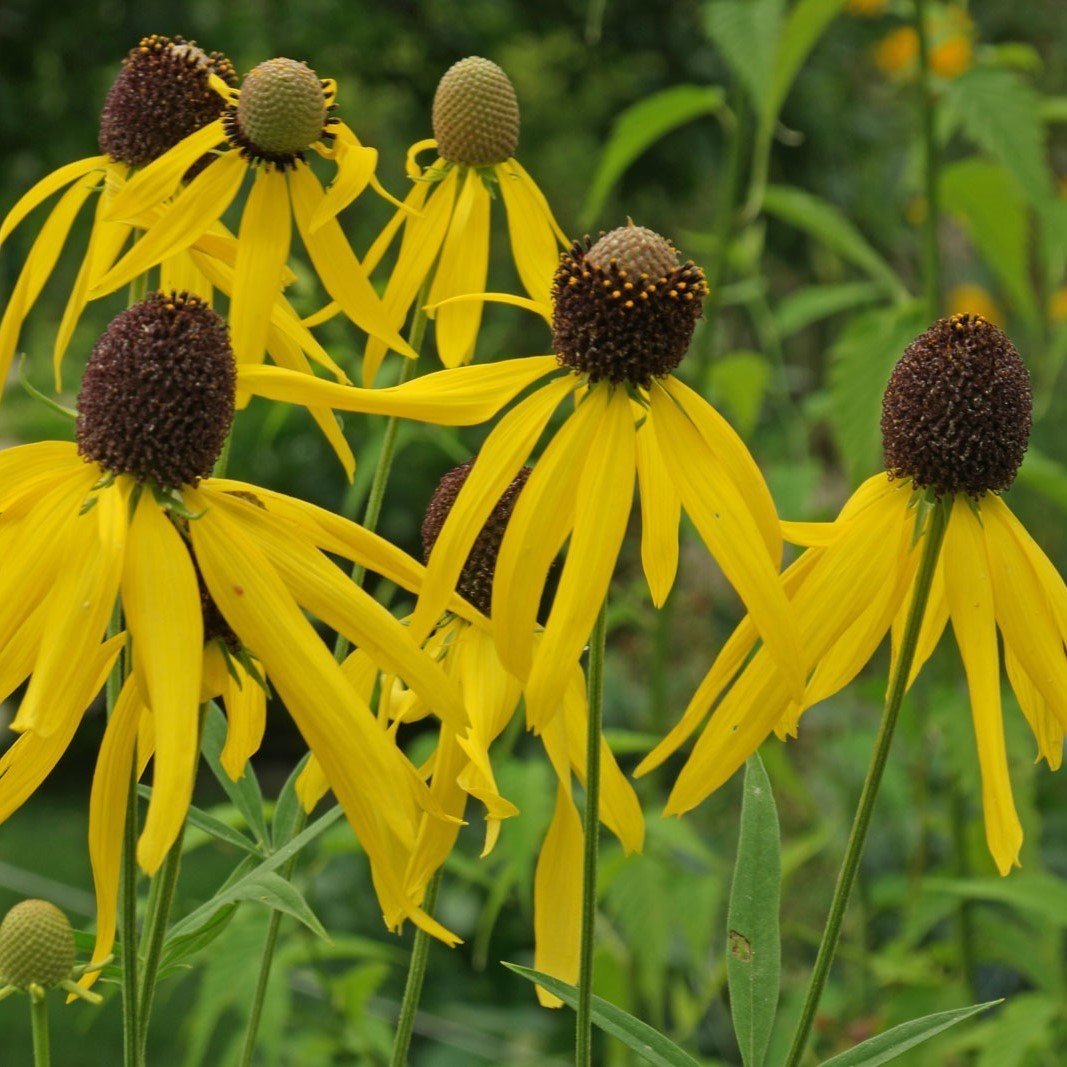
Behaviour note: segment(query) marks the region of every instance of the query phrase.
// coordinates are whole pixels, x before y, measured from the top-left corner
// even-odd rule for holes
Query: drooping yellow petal
[[[763,640],[780,667],[798,702],[802,699],[805,680],[806,657],[800,643],[793,613],[782,589],[761,529],[733,480],[724,474],[720,461],[690,418],[661,387],[651,389],[651,408],[649,418],[661,455],[678,491],[683,505],[708,549],[745,604]]]
[[[294,214],[306,249],[324,286],[349,318],[369,335],[378,336],[395,351],[409,358],[415,358],[415,353],[396,331],[372,286],[363,267],[349,245],[336,219],[330,218],[323,221],[317,229],[313,229],[312,224],[324,196],[321,184],[306,164],[297,164],[287,175]]]
[[[1058,717],[1051,712],[1043,696],[1034,684],[1010,646],[1005,643],[1005,662],[1010,683],[1025,717],[1036,739],[1038,751],[1037,760],[1046,759],[1051,770],[1058,770],[1062,763],[1065,730]]]
[[[266,694],[261,684],[247,672],[243,665],[236,663],[234,667],[237,678],[228,678],[228,685],[223,695],[228,728],[225,743],[220,756],[220,764],[232,780],[236,781],[244,776],[248,760],[259,750],[266,727]]]
[[[221,120],[216,120],[195,132],[137,173],[124,187],[112,203],[108,217],[110,221],[135,220],[143,213],[163,204],[177,189],[185,173],[200,157],[225,140],[226,136]],[[216,159],[208,166],[207,171],[217,167],[220,161]],[[221,158],[238,153],[231,151]]]
[[[198,713],[203,653],[203,627],[201,603],[195,570],[184,541],[148,491],[142,493],[130,525],[122,579],[122,601],[132,642],[134,671],[153,716],[155,743],[153,790],[145,823],[138,845],[138,861],[147,874],[155,873],[182,827],[192,795],[198,752]]]
[[[501,496],[525,461],[558,405],[576,386],[577,378],[567,375],[541,388],[505,415],[486,439],[445,521],[430,555],[425,582],[410,623],[416,640],[424,640],[435,626],[454,589],[471,548]],[[444,374],[467,373],[465,369]]]
[[[296,794],[305,812],[310,814],[321,800],[331,789],[321,765],[313,753],[298,777],[296,784]]]
[[[238,368],[238,387],[256,395],[292,403],[330,407],[337,410],[389,415],[444,425],[473,425],[489,420],[524,388],[558,368],[554,355],[524,358],[437,372],[394,387],[378,389],[356,389],[270,366],[243,366]]]
[[[927,606],[922,621],[907,685],[911,686],[937,646],[948,622],[948,605],[945,595],[943,558],[939,560],[933,575]],[[892,653],[889,679],[894,675],[907,616],[914,594],[913,586],[902,601],[892,626]]]
[[[258,171],[243,212],[239,231],[234,284],[229,317],[234,354],[238,362],[256,364],[262,361],[270,319],[270,307],[279,295],[281,273],[289,256],[291,221],[285,172],[266,166]]]
[[[596,415],[600,430],[596,458],[574,455],[574,464],[585,463],[576,499],[574,525],[566,559],[544,633],[537,648],[525,692],[529,720],[535,729],[541,729],[558,708],[566,685],[568,671],[581,654],[608,590],[629,517],[635,484],[635,429],[629,400],[623,388],[594,387],[582,404],[603,405]]]
[[[465,178],[456,200],[429,295],[429,303],[435,305],[453,296],[485,292],[488,265],[490,196],[477,169],[467,168]],[[439,308],[434,315],[436,344],[441,361],[448,367],[455,367],[471,361],[482,316],[483,304],[479,301],[470,301]]]
[[[72,442],[43,441],[9,448],[0,451],[0,514],[6,512],[14,501],[33,490],[50,488],[74,470],[84,469],[84,462],[78,454],[76,445]]]
[[[43,643],[13,728],[20,730],[32,729],[45,736],[57,729],[73,710],[71,701],[79,698],[93,669],[92,650],[98,646],[107,626],[118,591],[126,539],[128,484],[121,478],[111,488],[100,492],[97,504],[88,513],[70,516],[57,536],[65,545],[65,558],[49,595],[45,627],[49,639]]]
[[[31,610],[0,654],[0,703],[7,700],[14,691],[30,674],[38,655],[44,630],[45,612],[46,605],[43,601]]]
[[[572,984],[577,981],[580,951],[580,932],[583,850],[584,840],[580,818],[569,792],[561,784],[557,789],[555,810],[537,861],[534,886],[535,969]],[[536,991],[543,1007],[561,1007],[563,1002],[539,986]]]
[[[523,286],[532,298],[542,304],[549,304],[552,281],[560,260],[560,247],[550,214],[546,216],[536,190],[528,175],[511,160],[494,167],[506,211],[512,255]]]
[[[968,683],[978,751],[987,842],[1000,874],[1005,875],[1016,865],[1024,834],[1013,801],[1003,730],[993,585],[990,578],[989,556],[982,527],[965,500],[955,500],[943,548],[947,600]]]
[[[0,225],[0,246],[25,217],[54,193],[92,171],[106,168],[111,161],[106,154],[83,159],[64,165],[38,181],[16,202]]]
[[[406,628],[383,606],[288,525],[250,502],[203,488],[203,494],[215,508],[250,535],[299,605],[365,650],[384,669],[397,674],[445,720],[462,721],[464,713],[460,697],[439,666],[422,653]]]
[[[871,504],[887,494],[899,490],[901,483],[891,482],[883,472],[866,480],[856,489],[833,522],[799,522],[782,520],[780,524],[785,541],[803,547],[826,547],[849,530],[849,522]]]
[[[17,280],[0,322],[0,390],[8,375],[23,321],[35,302],[54,268],[74,220],[87,198],[99,184],[103,177],[102,173],[95,173],[76,181],[60,198],[46,220],[32,246]]]
[[[566,247],[570,244],[570,239],[561,229],[543,192],[528,172],[517,159],[512,158],[507,161],[507,166],[511,168],[517,175],[539,207],[543,215],[547,220],[561,246]]]
[[[757,524],[775,569],[781,566],[782,546],[782,534],[773,500],[763,475],[744,443],[723,416],[701,396],[676,378],[667,377],[662,380],[663,388],[689,417],[700,433],[719,466],[735,485],[740,496]]]
[[[334,158],[337,165],[337,172],[311,220],[311,230],[317,230],[327,221],[334,218],[362,193],[374,176],[378,161],[378,151],[370,147],[338,140]]]
[[[500,660],[515,677],[527,679],[532,664],[534,636],[537,625],[537,614],[551,564],[562,548],[573,526],[577,493],[587,456],[596,455],[599,442],[594,442],[604,414],[603,397],[581,403],[558,430],[535,465],[517,499],[502,540],[494,573],[492,613],[493,634]]]
[[[416,182],[405,201],[409,208],[420,213],[403,217],[404,231],[396,262],[388,280],[383,297],[383,304],[390,319],[399,327],[437,260],[454,205],[458,170],[454,167],[440,182],[432,186],[424,182]],[[367,387],[371,386],[387,350],[385,344],[377,338],[369,338],[364,355],[362,384]]]
[[[229,151],[216,159],[160,211],[156,221],[122,258],[96,283],[90,295],[95,298],[105,295],[125,285],[163,260],[189,248],[222,216],[236,196],[247,170],[247,164],[239,152]],[[116,217],[121,217],[115,208],[123,197],[155,164],[151,164],[116,195],[113,208]]]
[[[214,298],[213,286],[200,269],[190,250],[187,249],[163,260],[159,267],[159,292],[179,292],[183,290],[199,297],[210,306]]]
[[[673,586],[677,570],[679,554],[679,528],[681,509],[680,499],[654,439],[654,434],[647,422],[638,426],[636,455],[641,513],[641,556],[643,569],[655,607],[662,607]]]
[[[123,686],[107,724],[98,754],[90,795],[88,843],[97,907],[96,938],[91,961],[98,964],[110,956],[114,945],[124,829],[139,723],[144,709],[136,681],[131,676]],[[99,971],[89,971],[79,983],[88,989],[99,976]]]

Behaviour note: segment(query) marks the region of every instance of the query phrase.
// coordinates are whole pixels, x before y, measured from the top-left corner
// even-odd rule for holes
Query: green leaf
[[[253,895],[262,884],[262,877],[276,871],[338,821],[343,813],[339,805],[328,811],[285,845],[250,871],[221,890],[212,898],[174,925],[170,934],[172,938],[185,934],[199,927],[222,907],[231,902],[249,899],[258,899]],[[246,893],[246,886],[251,887]]]
[[[749,95],[757,112],[762,112],[763,104],[774,82],[774,67],[784,4],[784,0],[713,0],[705,7],[705,27],[709,36]]]
[[[1038,110],[1041,118],[1046,124],[1067,123],[1067,96],[1046,96],[1040,98]]]
[[[876,302],[884,295],[879,286],[869,282],[849,282],[847,283],[808,286],[794,291],[778,301],[774,314],[776,329],[781,338],[787,338],[809,326],[841,312],[863,305]]]
[[[254,842],[213,815],[197,807],[190,805],[187,812],[187,819],[189,824],[218,840],[259,857],[264,855],[262,849]],[[138,788],[138,794],[146,799],[151,799],[152,788],[142,784]]]
[[[1056,1044],[1053,1025],[1062,1012],[1062,1004],[1059,999],[1035,993],[1025,993],[1013,998],[996,1017],[985,1024],[990,1029],[980,1044],[981,1051],[975,1067],[1020,1067],[1033,1061],[1029,1053],[1045,1048],[1054,1051]]]
[[[1038,313],[1030,278],[1030,228],[1025,204],[1016,182],[1005,168],[977,157],[972,157],[942,168],[940,180],[942,198],[946,209],[955,214],[988,266],[997,276],[1005,293],[1022,315],[1032,322],[1037,321]]]
[[[781,876],[780,837],[777,811],[769,779],[758,753],[747,760],[744,780],[739,842],[727,918],[728,940],[726,957],[731,1013],[744,1067],[763,1067],[778,1004],[781,954],[779,923]]]
[[[907,297],[907,291],[903,283],[886,261],[869,243],[837,207],[807,192],[790,186],[772,185],[764,193],[763,208],[769,214],[806,232],[865,272],[889,294],[899,301]]]
[[[614,1005],[594,995],[592,1001],[592,1021],[603,1031],[621,1041],[646,1063],[661,1067],[699,1067],[698,1062],[658,1031]],[[575,986],[538,971],[504,961],[503,966],[522,977],[546,989],[572,1008],[577,1004],[577,991]]]
[[[1026,872],[1013,875],[1011,879],[991,878],[951,879],[947,878],[927,878],[923,886],[933,891],[945,892],[965,899],[1004,904],[1047,920],[1060,929],[1067,928],[1067,882],[1048,874]]]
[[[243,776],[234,782],[221,766],[220,757],[226,739],[227,727],[225,716],[216,703],[211,701],[204,721],[202,747],[204,755],[215,776],[228,796],[244,817],[256,840],[262,846],[268,846],[269,839],[264,812],[263,795],[251,764],[247,765]],[[255,684],[250,679],[244,684]]]
[[[172,935],[168,936],[165,944],[161,967],[161,973],[205,948],[212,943],[225,931],[237,910],[237,903],[232,903],[222,907],[194,930],[176,937]]]
[[[985,1011],[1002,1002],[998,1000],[968,1007],[934,1014],[899,1025],[823,1063],[821,1067],[877,1067],[894,1059],[911,1049],[964,1020]]]
[[[847,464],[854,481],[868,476],[881,466],[880,414],[882,397],[892,369],[907,345],[922,330],[925,323],[925,311],[919,302],[909,302],[898,306],[874,309],[855,315],[831,347],[829,377],[829,409],[833,431],[840,453]]]
[[[306,815],[296,793],[296,782],[311,757],[309,751],[298,763],[288,778],[279,794],[272,818],[271,831],[273,844],[277,848],[289,841],[300,829],[305,821]]]
[[[846,0],[798,0],[789,11],[779,42],[775,58],[771,91],[765,99],[762,120],[772,128],[791,88],[807,57],[830,23],[843,7]]]
[[[725,94],[721,88],[693,85],[679,85],[657,92],[626,109],[617,117],[595,173],[581,213],[583,226],[588,226],[598,217],[610,192],[624,172],[653,144],[671,131],[700,117],[718,112],[724,106]]]
[[[770,379],[771,373],[767,360],[758,352],[738,351],[717,358],[708,370],[707,377],[708,389],[727,411],[741,435],[748,435],[755,427]]]
[[[1039,106],[1040,98],[1031,86],[1013,71],[989,66],[975,66],[946,85],[945,102],[959,121],[960,127],[973,144],[987,152],[1013,176],[1031,203],[1040,203],[1052,196],[1052,185],[1045,152],[1045,132]]]

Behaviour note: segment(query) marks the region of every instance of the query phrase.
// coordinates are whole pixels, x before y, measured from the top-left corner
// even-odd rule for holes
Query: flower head
[[[1036,738],[1039,755],[1058,768],[1067,724],[1067,587],[1051,563],[998,495],[1013,479],[1026,447],[1030,424],[1030,383],[1018,353],[1000,330],[975,316],[960,315],[938,322],[912,343],[896,366],[886,392],[883,425],[888,470],[869,479],[852,495],[833,524],[784,523],[785,537],[807,549],[781,577],[812,662],[802,699],[791,697],[779,667],[757,643],[757,633],[748,618],[734,632],[696,692],[680,721],[637,770],[642,774],[662,762],[711,715],[672,790],[666,810],[676,815],[687,811],[727,780],[772,731],[782,738],[795,734],[802,714],[845,687],[869,661],[888,632],[897,662],[931,507],[941,509],[947,524],[911,669],[909,685],[935,649],[950,619],[966,675],[977,742],[988,846],[1002,875],[1017,864],[1023,833],[1013,802],[1003,733],[997,629],[1001,635],[1008,678]]]
[[[442,158],[451,163],[479,167],[502,163],[514,155],[518,144],[520,123],[519,107],[514,88],[506,73],[496,64],[484,58],[473,56],[456,62],[442,77],[435,92],[432,115],[433,134]]]
[[[29,898],[10,908],[0,925],[0,986],[12,986],[25,991],[36,985],[46,990],[58,985],[70,977],[75,961],[75,945],[72,927],[67,917],[59,908],[47,901]]]

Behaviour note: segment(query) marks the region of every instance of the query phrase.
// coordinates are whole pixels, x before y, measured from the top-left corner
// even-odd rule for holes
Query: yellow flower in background
[[[212,87],[212,78],[223,84],[237,84],[232,63],[220,53],[206,53],[193,43],[154,35],[143,39],[124,59],[122,69],[109,91],[98,126],[101,154],[66,164],[36,183],[10,210],[0,227],[0,245],[38,207],[61,190],[65,190],[44,221],[32,245],[0,321],[0,392],[7,376],[24,321],[52,273],[80,210],[91,197],[97,198],[89,239],[57,332],[53,356],[58,384],[61,361],[88,299],[90,284],[112,265],[129,236],[131,227],[107,221],[108,207],[132,170],[146,166],[182,140],[218,118],[225,104]],[[189,159],[189,169],[199,169],[205,161],[200,156]],[[175,279],[164,278],[165,287],[186,288]]]
[[[583,649],[609,585],[626,530],[637,480],[642,514],[642,562],[654,603],[664,603],[677,570],[679,522],[683,508],[750,611],[798,699],[803,692],[804,658],[778,574],[782,548],[781,532],[767,484],[742,441],[718,412],[671,373],[686,354],[707,288],[703,273],[657,233],[631,224],[571,247],[556,273],[551,307],[518,297],[501,297],[550,317],[556,354],[438,372],[400,386],[377,390],[348,388],[273,367],[241,367],[239,385],[253,394],[450,425],[487,422],[529,385],[539,386],[504,416],[488,436],[435,545],[411,626],[420,642],[434,629],[477,537],[496,502],[530,455],[557,409],[568,400],[574,405],[543,451],[518,502],[500,549],[492,614],[495,643],[504,667],[526,682],[526,704],[535,729],[544,724],[557,707],[571,667]],[[551,564],[569,539],[568,551],[543,636],[535,649],[534,634],[539,603]]]
[[[926,20],[928,39],[928,56],[931,73],[947,80],[956,79],[973,65],[975,32],[973,22],[965,9],[956,5],[935,8]],[[875,65],[887,75],[904,80],[916,78],[919,68],[919,39],[915,28],[909,25],[900,27],[890,32],[876,44],[873,54]]]
[[[982,318],[996,325],[1003,325],[1003,314],[998,304],[990,292],[982,286],[972,283],[964,283],[951,288],[944,299],[950,314],[968,314]]]
[[[404,889],[404,872],[425,812],[435,810],[430,792],[346,679],[304,612],[342,633],[384,670],[397,675],[445,720],[463,714],[458,694],[446,674],[414,643],[409,630],[327,558],[325,551],[357,561],[408,587],[419,587],[422,567],[361,527],[282,495],[209,476],[233,419],[236,369],[224,322],[195,297],[154,294],[115,318],[90,356],[78,401],[77,443],[47,442],[8,449],[0,460],[0,699],[29,679],[13,728],[22,735],[0,758],[0,819],[24,802],[56,765],[121,648],[122,635],[101,643],[117,597],[124,613],[135,685],[126,717],[110,723],[112,759],[126,762],[142,707],[150,708],[154,790],[136,855],[149,874],[157,869],[184,822],[194,783],[199,702],[219,686],[218,671],[205,661],[205,638],[227,637],[227,657],[266,676],[320,763],[369,859],[384,914],[410,919],[448,942],[454,937],[424,914]],[[113,843],[122,819],[111,787],[94,816],[94,860],[99,885],[115,873],[98,859]],[[260,711],[255,695],[245,707],[228,770],[235,771],[258,740]]]
[[[1055,323],[1060,323],[1067,320],[1067,287],[1061,287],[1052,294],[1049,299],[1049,317]]]
[[[874,49],[874,61],[878,68],[888,75],[895,76],[915,70],[918,60],[919,48],[918,35],[912,26],[903,26],[890,32],[878,42]]]
[[[1002,875],[1016,865],[1024,834],[1013,803],[1003,732],[997,628],[1001,635],[1008,678],[1037,742],[1038,753],[1054,770],[1060,765],[1067,718],[1067,587],[1053,565],[998,495],[1012,483],[1028,443],[1032,399],[1029,375],[1013,345],[998,328],[975,316],[961,315],[938,322],[908,347],[892,374],[884,399],[882,425],[887,470],[861,485],[832,524],[784,523],[787,538],[808,548],[782,577],[814,666],[802,701],[792,699],[776,663],[761,649],[746,663],[757,637],[749,620],[742,621],[700,686],[678,724],[637,770],[647,773],[678,748],[715,708],[672,790],[666,810],[671,814],[685,813],[725,782],[773,731],[781,738],[795,734],[802,712],[844,688],[866,664],[889,631],[896,661],[931,507],[948,509],[948,523],[917,645],[909,685],[933,651],[950,619],[967,679],[976,737],[988,847]]]
[[[262,361],[270,312],[288,266],[293,217],[319,280],[354,324],[409,358],[415,354],[396,332],[335,217],[369,186],[396,204],[376,179],[377,150],[362,145],[351,129],[334,115],[336,88],[332,81],[323,81],[305,64],[280,57],[260,64],[246,75],[239,91],[215,76],[210,82],[226,104],[220,117],[187,137],[142,170],[117,192],[104,216],[111,221],[137,222],[145,213],[159,209],[143,236],[94,286],[90,295],[98,296],[122,286],[163,260],[187,249],[214,226],[237,197],[249,171],[255,175],[238,229],[232,298],[228,316],[238,363]],[[337,175],[325,191],[305,158],[311,150],[335,163]],[[184,188],[178,189],[191,164],[210,152],[210,161]]]
[[[437,808],[451,818],[425,817],[408,870],[407,890],[417,900],[454,847],[469,795],[486,807],[486,833],[483,858],[495,847],[504,820],[521,815],[517,807],[500,794],[493,770],[490,748],[516,713],[524,687],[500,663],[484,612],[490,611],[496,562],[508,521],[531,471],[524,467],[503,493],[475,541],[458,580],[457,591],[476,609],[469,618],[450,615],[433,631],[425,646],[454,682],[466,712],[460,721],[442,721],[437,747],[431,759],[430,789]],[[585,680],[581,668],[573,662],[559,706],[538,732],[557,778],[555,809],[537,860],[534,888],[535,968],[572,983],[577,982],[584,833],[572,790],[572,776],[584,786],[586,766],[587,705]],[[642,850],[644,823],[639,801],[602,737],[602,822],[617,836],[626,853]],[[431,501],[421,530],[428,557],[474,462],[470,461],[444,475]],[[384,678],[380,687],[379,717],[397,726],[424,718],[432,710],[415,694]],[[380,672],[361,650],[347,659],[342,668],[368,703]],[[316,760],[312,759],[298,782],[298,794],[309,812],[329,787]],[[539,987],[536,994],[545,1006],[558,1007],[562,1002]]]
[[[933,73],[950,80],[958,77],[973,66],[973,42],[969,37],[961,33],[955,33],[936,43],[930,49],[930,67]]]
[[[514,89],[503,69],[486,59],[471,56],[452,65],[439,82],[433,105],[434,138],[418,142],[409,150],[407,171],[414,184],[404,203],[407,211],[398,211],[368,254],[365,262],[376,264],[402,227],[401,243],[396,263],[386,285],[383,301],[391,322],[399,329],[427,278],[431,279],[428,301],[433,306],[456,296],[485,293],[490,243],[490,202],[499,192],[507,218],[511,251],[522,284],[531,298],[547,304],[561,249],[568,244],[542,192],[515,157],[521,119]],[[444,365],[452,367],[471,361],[482,317],[481,302],[464,302],[434,310],[437,350]],[[371,338],[363,358],[363,385],[371,386],[387,350],[381,339]],[[340,309],[335,302],[305,321],[310,327],[327,320]],[[418,166],[417,155],[435,149],[438,158],[426,169]]]

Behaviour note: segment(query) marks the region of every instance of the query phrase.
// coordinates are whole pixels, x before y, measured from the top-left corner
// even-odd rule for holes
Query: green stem
[[[281,912],[272,910],[262,953],[256,988],[247,1026],[239,1067],[248,1067],[252,1062],[276,948],[281,919]],[[395,455],[399,419],[390,416],[384,428],[382,442],[363,518],[363,527],[372,533],[376,530]],[[408,340],[417,357],[421,350],[427,324],[426,302],[430,281],[428,276],[419,293],[409,331]],[[338,633],[334,649],[335,658],[340,664],[348,654],[350,643],[343,634]],[[399,384],[409,380],[415,372],[418,359],[404,359],[399,378]],[[356,563],[351,570],[352,579],[358,587],[363,584],[366,568]],[[295,856],[285,864],[280,873],[287,881],[292,875],[297,860]],[[429,888],[427,898],[432,907]]]
[[[418,927],[415,932],[407,977],[389,1067],[405,1067],[426,970],[431,939],[427,932]],[[422,907],[427,914],[432,916],[442,876],[440,867],[434,874],[427,885]]]
[[[934,505],[929,516],[911,604],[906,621],[897,662],[891,678],[879,731],[853,822],[805,1001],[784,1067],[797,1067],[805,1050],[812,1025],[832,963],[849,899],[858,869],[874,806],[887,761],[894,732],[913,663],[919,633],[948,519],[950,502],[943,501]]]
[[[925,271],[925,291],[929,317],[931,321],[939,317],[942,304],[941,260],[938,238],[940,210],[940,196],[938,176],[939,152],[936,135],[936,105],[930,81],[929,48],[926,27],[926,0],[915,0],[915,25],[919,47],[919,92],[922,128],[924,175],[926,206],[923,230]]]
[[[588,690],[588,708],[584,828],[584,842],[578,997],[576,1009],[576,1067],[592,1067],[592,997],[600,810],[600,745],[602,733],[603,687],[606,638],[606,602],[601,607],[590,640]]]
[[[152,882],[143,938],[146,944],[139,993],[139,1005],[140,1064],[145,1062],[148,1036],[158,974],[170,914],[180,869],[185,823],[166,856],[163,865]]]
[[[47,1002],[45,996],[42,994],[29,996],[33,1042],[34,1067],[50,1067],[51,1060],[50,1053],[50,1039],[48,1019]]]

